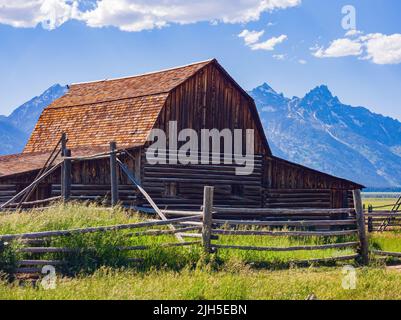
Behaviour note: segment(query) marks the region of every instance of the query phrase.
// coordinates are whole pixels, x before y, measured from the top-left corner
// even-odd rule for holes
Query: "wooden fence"
[[[213,187],[205,187],[202,211],[176,211],[162,210],[158,213],[165,218],[161,220],[154,220],[131,224],[64,230],[48,231],[31,233],[4,235],[0,235],[0,245],[17,240],[24,245],[18,251],[28,255],[28,259],[19,261],[16,273],[40,273],[40,266],[47,265],[57,266],[66,262],[62,260],[46,260],[41,256],[51,253],[67,254],[82,251],[82,248],[51,247],[43,246],[47,239],[58,237],[69,237],[74,235],[127,230],[143,229],[128,235],[137,237],[144,236],[175,235],[179,241],[161,244],[162,248],[171,247],[201,245],[206,253],[217,253],[221,250],[240,250],[280,252],[309,251],[337,249],[355,249],[354,253],[326,258],[292,261],[296,263],[311,263],[348,260],[358,259],[359,262],[368,263],[367,241],[365,231],[362,205],[357,205],[355,210],[351,209],[243,209],[214,207],[213,202]],[[235,236],[282,237],[316,237],[322,238],[354,236],[355,240],[317,245],[303,245],[284,247],[266,247],[250,245],[222,244],[214,242],[225,235]],[[145,246],[114,247],[119,251],[132,251],[147,250],[153,247]],[[259,215],[259,219],[247,220],[235,220],[229,217],[239,214]],[[150,228],[168,226],[169,230],[155,230]],[[358,191],[354,196],[358,204]],[[190,238],[197,239],[189,242],[184,240]],[[84,250],[95,250],[95,248],[87,248]]]
[[[131,237],[170,235],[178,235],[182,237],[193,238],[199,238],[190,242],[186,241],[160,244],[160,247],[166,248],[171,247],[184,247],[201,244],[201,235],[199,232],[202,227],[200,211],[197,215],[190,215],[183,217],[166,220],[159,220],[128,224],[98,227],[94,227],[66,230],[59,230],[20,234],[0,235],[0,250],[13,241],[18,241],[22,246],[17,248],[17,251],[29,255],[30,259],[22,260],[17,263],[19,267],[15,271],[16,274],[40,273],[41,269],[38,266],[49,265],[56,266],[64,264],[67,261],[59,260],[49,260],[41,259],[41,256],[51,253],[67,254],[71,253],[82,252],[83,248],[50,247],[44,246],[47,242],[44,240],[59,237],[68,237],[76,235],[90,234],[102,232],[142,229],[141,231],[127,234]],[[141,251],[151,249],[151,246],[128,246],[126,247],[115,247],[115,250],[122,251]],[[166,226],[170,227],[170,230],[155,230],[150,228]],[[84,248],[90,251],[96,250],[96,248]],[[195,231],[199,233],[188,233]]]
[[[368,244],[366,236],[362,206],[359,190],[355,192],[355,202],[360,204],[354,209],[238,209],[213,207],[213,187],[205,187],[204,202],[203,245],[206,252],[210,253],[219,250],[245,250],[279,252],[308,251],[331,249],[358,248],[357,253],[321,259],[312,259],[305,261],[293,261],[294,263],[321,262],[358,259],[363,263],[368,263]],[[312,237],[357,236],[357,241],[318,245],[307,245],[287,247],[265,247],[248,245],[240,246],[233,244],[217,244],[213,242],[213,236],[219,235],[242,236],[247,235],[256,236],[281,237],[285,236],[296,237]],[[252,216],[259,215],[259,220],[216,219],[215,216],[234,216],[239,214],[248,214]],[[253,230],[237,230],[242,227],[253,227]]]
[[[400,213],[401,205],[401,197],[399,197],[395,203],[387,205],[373,207],[370,204],[365,215],[367,219],[366,218],[366,223],[368,227],[368,232],[379,232],[399,230],[401,226],[401,211]],[[389,207],[392,210],[384,211],[376,211],[377,209],[384,210]]]

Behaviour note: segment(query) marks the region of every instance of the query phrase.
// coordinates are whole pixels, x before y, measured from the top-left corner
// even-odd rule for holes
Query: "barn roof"
[[[191,77],[208,64],[215,62],[214,60],[207,61],[167,70],[124,78],[76,84],[71,85],[68,93],[54,102],[44,110],[25,148],[23,153],[44,152],[51,150],[56,144],[63,132],[68,132],[69,148],[73,149],[86,146],[107,146],[110,141],[114,141],[121,147],[132,147],[144,145],[149,134],[170,92]]]
[[[52,152],[36,152],[34,153],[25,153],[3,156],[0,157],[0,177],[10,176],[32,171],[39,170],[43,167]],[[74,150],[74,156],[79,157],[83,157],[88,156],[102,152],[108,150],[105,148],[79,148]],[[56,159],[55,163],[60,160],[61,162],[61,157],[58,159]]]

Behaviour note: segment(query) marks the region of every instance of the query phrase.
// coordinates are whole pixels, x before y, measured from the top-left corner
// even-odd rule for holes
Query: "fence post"
[[[369,216],[368,219],[368,232],[371,233],[374,231],[373,226],[373,217]]]
[[[368,240],[366,232],[366,224],[363,207],[362,203],[361,190],[357,189],[359,190],[353,190],[353,194],[356,214],[360,244],[360,253],[359,251],[361,262],[366,266],[369,262],[369,253]]]
[[[67,201],[70,199],[71,189],[71,160],[69,159],[64,159],[62,169],[62,195],[63,201]],[[71,157],[71,150],[67,149],[64,149],[63,154],[64,157]]]
[[[116,142],[111,142],[110,145],[110,169],[111,189],[111,205],[114,206],[118,204],[119,198],[117,170],[116,151],[117,149]]]
[[[64,157],[65,155],[65,151],[67,148],[67,138],[66,133],[63,132],[61,138],[61,147],[60,145],[61,151],[61,156]],[[62,198],[64,194],[64,185],[65,187],[64,180],[64,163],[62,163],[61,168],[61,194]]]
[[[203,210],[203,218],[202,237],[202,241],[205,253],[210,254],[208,253],[212,253],[211,240],[212,222],[213,216],[212,218],[213,208],[213,199],[214,187],[207,186],[206,185],[204,189]]]

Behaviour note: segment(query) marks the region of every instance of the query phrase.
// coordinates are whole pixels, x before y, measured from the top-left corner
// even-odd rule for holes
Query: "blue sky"
[[[302,96],[315,86],[325,84],[345,103],[369,107],[373,111],[401,119],[401,2],[397,0],[245,0],[196,1],[192,0],[104,0],[100,1],[46,0],[32,0],[28,6],[24,0],[0,0],[0,114],[8,114],[16,107],[56,83],[64,84],[132,75],[172,67],[215,57],[246,90],[267,82],[277,91],[289,96]],[[346,5],[353,5],[356,15],[356,30],[349,32],[342,27],[342,8]]]

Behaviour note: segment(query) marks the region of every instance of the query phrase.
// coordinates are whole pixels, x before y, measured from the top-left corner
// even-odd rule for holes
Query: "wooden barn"
[[[132,77],[71,85],[67,94],[54,102],[44,110],[22,154],[0,157],[0,202],[5,203],[27,187],[44,172],[49,173],[23,197],[14,199],[8,205],[25,202],[33,202],[60,196],[62,181],[69,180],[68,198],[75,199],[110,202],[111,186],[113,175],[110,154],[110,142],[116,142],[117,156],[160,208],[199,208],[202,203],[202,193],[205,185],[215,186],[215,204],[221,206],[260,208],[342,208],[352,206],[352,190],[364,188],[360,184],[336,177],[275,157],[270,150],[254,101],[231,77],[215,59],[176,68]],[[178,130],[189,128],[200,134],[202,129],[254,130],[254,169],[251,175],[244,176],[236,175],[236,164],[149,164],[145,153],[151,143],[148,139],[152,129],[161,129],[168,133],[170,121],[177,121]],[[124,173],[121,167],[117,167],[116,176],[118,183],[118,200],[126,206],[147,207],[147,201]],[[62,175],[62,167],[55,165],[62,161],[62,156],[54,152],[60,145],[64,143],[64,152],[71,152],[71,167],[67,177]],[[68,141],[59,140],[64,133]],[[167,141],[167,147],[171,147],[171,141]]]

